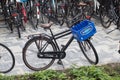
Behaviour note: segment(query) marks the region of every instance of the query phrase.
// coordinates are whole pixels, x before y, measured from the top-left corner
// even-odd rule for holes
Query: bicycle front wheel
[[[36,71],[44,70],[48,68],[54,63],[55,59],[53,58],[45,58],[41,57],[45,54],[41,52],[52,51],[54,51],[52,52],[56,51],[56,49],[54,43],[49,39],[45,37],[40,36],[42,37],[37,37],[33,38],[28,41],[23,49],[23,60],[26,66],[30,69]]]
[[[106,11],[105,7],[100,7],[100,19],[101,23],[104,28],[109,28],[112,22],[111,18],[108,16],[109,14],[107,10]]]
[[[0,73],[6,73],[12,70],[15,64],[15,59],[13,54],[9,48],[4,45],[0,43]]]
[[[98,55],[96,50],[90,40],[85,40],[87,41],[78,42],[81,49],[81,50],[88,61],[92,64],[97,64],[99,59],[98,60]]]
[[[32,5],[28,15],[30,23],[34,29],[37,29],[39,18],[38,20],[38,15],[39,15],[37,11],[38,8],[39,10],[38,6],[36,6],[37,3],[33,1],[31,2],[33,5],[33,7]]]

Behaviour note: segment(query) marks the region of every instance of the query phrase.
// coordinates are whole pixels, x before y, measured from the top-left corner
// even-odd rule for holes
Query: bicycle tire
[[[12,33],[13,31],[12,24],[10,14],[9,8],[5,5],[3,7],[3,16],[5,20],[5,24],[7,25],[7,28],[11,30]]]
[[[120,31],[120,16],[117,23],[117,29],[119,29]]]
[[[40,6],[39,10],[40,8],[40,17],[39,22],[42,23],[47,23],[51,20],[48,19],[50,18],[46,16],[48,16],[48,11],[47,13],[48,9],[48,3],[46,2],[47,3],[41,2],[40,2],[42,6]],[[43,6],[44,6],[44,7],[43,8]]]
[[[31,6],[31,7],[28,15],[29,19],[29,20],[31,24],[34,29],[37,29],[38,21],[40,20],[37,19],[37,15],[39,15],[37,12],[37,7],[39,6],[35,6],[36,3],[33,1],[32,2],[34,5],[32,5],[33,6],[30,5],[28,6]]]
[[[99,59],[98,59],[98,55],[96,50],[90,40],[86,40],[86,41],[78,42],[79,45],[80,46],[80,48],[86,58],[91,64],[97,64]],[[89,49],[89,51],[90,51],[90,49],[92,49],[92,51],[91,52],[94,54],[92,56],[87,53],[88,51],[87,49]],[[94,60],[92,60],[94,56]],[[89,52],[90,53],[90,52]]]
[[[27,21],[27,17],[25,7],[23,5],[25,4],[20,4],[22,3],[18,4],[20,3],[17,4],[18,8],[19,20],[21,26],[20,27],[22,31],[23,31],[27,30],[25,28],[25,24]]]
[[[12,52],[9,48],[4,45],[0,43],[0,73],[6,73],[10,71],[14,68],[15,62],[15,58]]]
[[[67,17],[74,18],[78,13],[79,15],[79,11],[80,11],[75,1],[71,2],[71,4],[68,4],[66,5],[70,7],[67,7]]]
[[[100,7],[99,11],[100,9],[100,21],[103,27],[105,28],[109,28],[112,22],[112,20],[110,19],[108,15],[109,13],[106,11],[105,7],[101,6],[103,7]]]
[[[42,37],[35,37],[31,39],[26,43],[24,48],[23,49],[23,60],[26,66],[30,69],[36,71],[44,70],[48,68],[54,63],[55,59],[53,58],[46,59],[42,58],[40,59],[38,56],[38,52],[40,56],[41,55],[38,51],[38,48],[40,50],[43,43],[44,42],[49,45],[45,48],[45,52],[48,48],[48,51],[50,48],[50,52],[53,48],[53,51],[56,51],[56,48],[54,44],[51,40],[46,37],[40,36]],[[30,59],[28,61],[27,56],[29,58],[30,55]],[[36,54],[33,53],[37,52],[36,53]],[[30,52],[33,51],[32,53]],[[32,49],[34,50],[31,50]],[[29,51],[30,50],[32,51]]]
[[[45,15],[42,13],[40,13],[40,17],[39,22],[42,23],[49,23],[50,22],[46,15]]]
[[[56,12],[57,17],[56,17],[59,22],[59,23],[61,27],[64,23],[67,16],[66,11],[66,4],[65,0],[59,0],[57,3],[57,14]]]
[[[21,26],[21,30],[23,31],[26,31],[25,24],[23,20],[23,19],[20,20],[21,24],[20,22]]]

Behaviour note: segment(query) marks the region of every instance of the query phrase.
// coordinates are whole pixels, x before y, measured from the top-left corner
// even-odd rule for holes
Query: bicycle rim
[[[81,49],[81,50],[88,61],[92,64],[97,64],[98,62],[98,56],[96,50],[90,41],[91,40],[87,40],[87,41],[78,42]]]
[[[0,73],[6,73],[12,70],[15,64],[15,59],[13,54],[9,48],[2,44],[0,44]]]
[[[41,54],[40,50],[43,46],[46,42],[47,43],[47,45],[44,51],[42,52],[48,51],[55,51],[56,49],[53,43],[51,42],[48,43],[47,41],[48,41],[50,40],[44,37],[43,38],[41,37],[37,37],[35,38],[34,38],[28,41],[25,46],[23,50],[23,60],[26,66],[30,69],[34,70],[35,71],[44,70],[48,68],[54,63],[55,59],[51,58],[45,59],[47,58],[39,58],[38,55],[41,56],[42,53]]]

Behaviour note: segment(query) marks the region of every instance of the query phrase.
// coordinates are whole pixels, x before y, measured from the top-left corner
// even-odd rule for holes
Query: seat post
[[[50,32],[53,38],[53,36],[54,36],[52,31],[49,27]]]

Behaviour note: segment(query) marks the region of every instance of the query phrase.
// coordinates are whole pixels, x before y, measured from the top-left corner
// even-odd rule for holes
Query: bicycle
[[[5,5],[3,6],[3,10],[4,10],[4,17],[5,17],[5,22],[9,27],[11,31],[11,33],[13,33],[13,26],[17,28],[18,37],[21,38],[21,32],[20,31],[22,30],[22,31],[25,31],[25,27],[23,23],[23,20],[22,20],[22,13],[20,9],[20,5],[16,2],[16,0],[13,1],[12,0],[7,0]],[[20,29],[22,29],[20,30]]]
[[[58,24],[62,26],[63,24],[63,19],[65,11],[64,12],[65,8],[65,4],[63,0],[58,0],[60,1],[54,0],[39,0],[40,6],[41,15],[40,13],[41,16],[40,21],[43,23],[47,23],[51,21],[55,23],[56,24]]]
[[[40,15],[40,10],[39,9],[40,5],[38,1],[39,0],[26,0],[26,3],[24,0],[24,5],[26,10],[28,19],[34,30],[35,29],[36,30],[39,23],[39,20],[41,16]]]
[[[50,27],[51,27],[53,23],[51,22],[47,24],[41,24],[41,27],[45,29],[50,31],[51,35],[51,36],[44,33],[40,34],[36,34],[30,35],[28,36],[29,40],[26,43],[23,49],[22,54],[23,60],[26,66],[30,69],[35,71],[44,70],[48,68],[53,64],[56,59],[58,59],[58,63],[61,64],[62,64],[61,58],[62,59],[64,59],[66,56],[66,52],[65,52],[66,50],[72,42],[73,41],[75,36],[72,35],[71,37],[66,44],[67,45],[61,45],[62,48],[59,47],[61,46],[57,43],[57,39],[60,39],[66,36],[71,34],[72,33],[71,30],[72,28],[69,29],[58,33],[57,34],[53,34],[53,33]],[[92,64],[97,64],[99,59],[98,60],[98,55],[96,50],[93,45],[91,41],[91,37],[90,37],[85,40],[78,41],[77,39],[77,41],[81,50],[88,61]],[[86,31],[84,27],[84,30],[82,30],[82,33],[89,31],[90,28],[87,27],[86,29],[87,29]],[[76,22],[73,26],[77,25],[82,22],[78,21],[80,22]],[[85,22],[83,21],[82,21],[83,23]],[[89,54],[90,53],[91,51],[91,54]],[[86,19],[85,21],[87,21]],[[88,50],[88,53],[87,52]]]
[[[105,1],[101,1],[100,4],[100,19],[101,23],[104,28],[109,28],[112,22],[116,25],[117,25],[117,28],[115,29],[119,29],[120,23],[120,15],[119,17],[120,9],[120,1],[118,0],[110,0],[108,4],[108,1],[107,0]],[[109,32],[107,33],[109,33],[113,31],[113,30]]]
[[[14,5],[17,3],[15,3],[9,6],[10,10],[11,18],[10,18],[12,21],[12,25],[16,27],[17,29],[19,39],[20,37],[21,39],[21,30],[24,31],[25,31],[25,26],[23,24],[22,16],[20,11],[18,11],[17,5]]]
[[[5,45],[0,43],[0,73],[6,73],[10,71],[14,68],[15,63],[15,59],[13,54],[11,50],[6,46]]]

